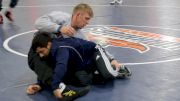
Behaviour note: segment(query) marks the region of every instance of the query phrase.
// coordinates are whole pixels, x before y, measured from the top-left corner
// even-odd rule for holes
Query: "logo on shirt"
[[[143,53],[149,51],[151,46],[152,47],[153,47],[170,51],[177,50],[179,50],[180,48],[180,38],[178,38],[170,36],[147,32],[134,30],[130,29],[121,28],[117,27],[95,27],[91,28],[88,28],[85,30],[87,39],[106,46],[120,47],[132,49],[138,51],[139,53]]]
[[[96,57],[96,59],[97,61],[100,57],[98,54]]]

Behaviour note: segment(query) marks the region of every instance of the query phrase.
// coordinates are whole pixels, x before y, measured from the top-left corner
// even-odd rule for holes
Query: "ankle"
[[[6,11],[12,12],[13,10],[13,9],[9,7]]]

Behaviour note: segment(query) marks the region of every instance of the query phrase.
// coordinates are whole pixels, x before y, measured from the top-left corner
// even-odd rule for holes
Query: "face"
[[[89,24],[89,22],[91,18],[89,14],[84,12],[83,14],[83,12],[79,12],[77,15],[76,21],[76,25],[78,29],[80,29],[84,27],[88,24]]]
[[[51,47],[49,43],[48,43],[47,47],[37,47],[36,52],[37,53],[38,53],[41,58],[46,57],[48,56],[50,51],[50,47]]]

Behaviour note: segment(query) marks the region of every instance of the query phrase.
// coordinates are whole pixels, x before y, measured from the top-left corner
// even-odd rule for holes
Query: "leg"
[[[10,8],[15,8],[16,4],[17,6],[18,0],[11,0],[10,4],[9,5]]]
[[[2,9],[2,0],[0,0],[0,12]]]
[[[112,5],[114,5],[116,2],[116,0],[114,0],[109,3]]]
[[[94,55],[94,57],[96,61],[95,60],[97,67],[97,68],[101,75],[106,79],[111,79],[120,77],[124,77],[131,76],[131,71],[126,67],[119,65],[119,63],[115,60],[113,58],[109,58],[109,56],[105,50],[105,49],[102,48],[102,46],[98,45],[96,46],[97,50]],[[122,71],[123,68],[123,73]]]
[[[8,20],[13,21],[12,9],[15,8],[16,4],[17,6],[18,0],[11,0],[11,2],[10,2],[8,10],[5,12],[5,16],[6,16]]]
[[[113,0],[113,1],[109,3],[112,5],[122,4],[123,0]]]
[[[77,71],[71,72],[69,73],[67,72],[63,79],[63,82],[68,85],[71,85],[75,86],[80,87],[88,86],[92,84],[93,74],[91,73],[86,72],[88,71],[83,70],[79,70]]]
[[[0,0],[0,24],[4,23],[3,22],[3,18],[1,14],[2,6],[2,0]]]
[[[0,24],[3,24],[3,18],[1,14],[1,11],[0,13]]]
[[[94,59],[93,62],[91,66],[89,66],[91,67],[85,70],[78,71],[75,73],[76,81],[75,82],[77,86],[87,86],[95,84],[95,85],[100,84],[104,84],[106,80],[102,77],[103,76],[96,72],[97,70],[96,66],[94,62]]]
[[[76,99],[85,95],[89,92],[90,88],[90,86],[83,87],[78,89],[72,88],[68,86],[63,83],[60,83],[59,86],[59,88],[54,90],[53,92],[56,98],[61,99],[61,101],[74,101]]]
[[[77,81],[79,85],[80,86],[87,86],[92,84],[93,74],[91,73],[89,73],[85,71],[79,71],[75,73],[76,79],[77,77]]]

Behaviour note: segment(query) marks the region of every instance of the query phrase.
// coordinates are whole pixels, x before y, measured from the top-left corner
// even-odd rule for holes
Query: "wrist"
[[[56,98],[61,98],[59,99],[64,98],[62,96],[62,92],[61,94],[60,89],[55,89],[53,92],[53,93]]]
[[[66,86],[64,83],[60,83],[59,86],[60,91],[61,93],[65,90]]]
[[[61,83],[60,82],[59,87],[56,88],[53,92],[56,98],[61,98],[59,99],[63,98],[62,94],[66,87],[67,86],[63,83]]]
[[[109,60],[111,62],[115,60],[116,59],[112,58]]]
[[[59,25],[58,30],[57,28],[57,33],[61,33],[62,25]]]

